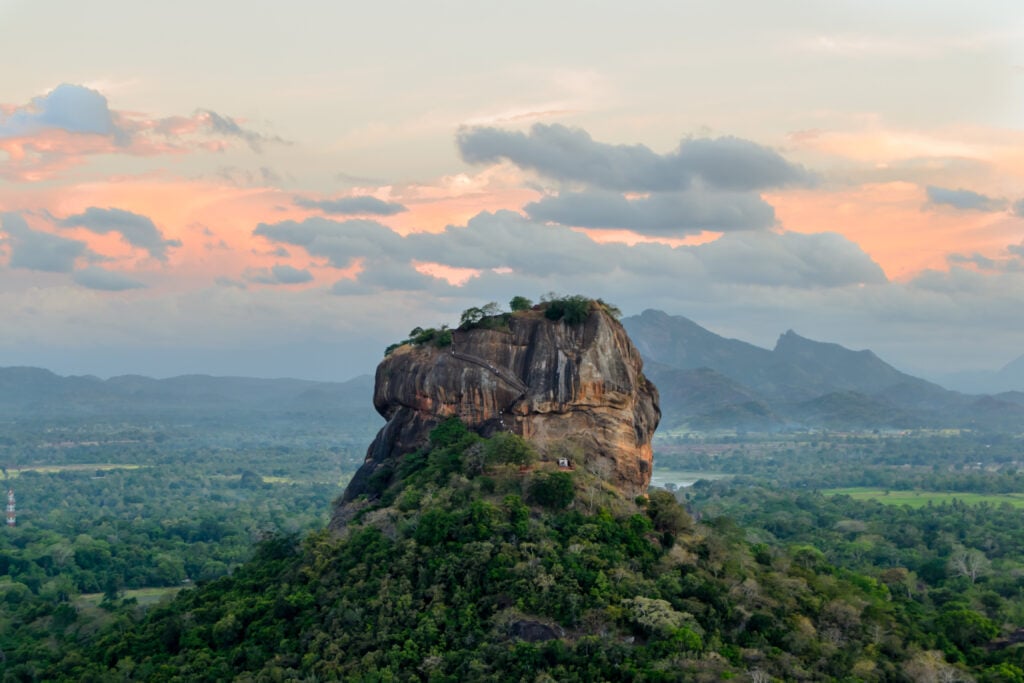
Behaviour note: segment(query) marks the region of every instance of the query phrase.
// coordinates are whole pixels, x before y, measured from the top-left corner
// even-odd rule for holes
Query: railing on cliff
[[[467,362],[475,364],[490,371],[498,377],[518,390],[521,395],[516,399],[521,398],[527,394],[529,387],[520,379],[506,369],[495,366],[487,360],[477,356],[458,351],[452,347],[451,354],[454,357]]]

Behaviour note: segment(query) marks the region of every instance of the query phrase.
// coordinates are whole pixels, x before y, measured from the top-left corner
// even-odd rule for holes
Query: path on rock
[[[485,359],[474,355],[461,352],[452,348],[451,355],[456,358],[475,364],[488,370],[512,386],[519,390],[520,395],[517,399],[525,396],[529,388],[525,383],[505,368],[500,368]]]

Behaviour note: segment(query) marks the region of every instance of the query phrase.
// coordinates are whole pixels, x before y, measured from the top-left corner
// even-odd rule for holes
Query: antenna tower
[[[6,522],[8,526],[13,527],[16,525],[16,518],[15,495],[13,489],[9,489],[7,496],[6,515]]]

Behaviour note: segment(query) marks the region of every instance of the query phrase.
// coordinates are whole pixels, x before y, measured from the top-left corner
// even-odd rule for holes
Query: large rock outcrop
[[[531,441],[542,452],[554,443],[576,443],[583,462],[573,463],[598,473],[629,496],[644,493],[650,481],[652,461],[651,438],[660,418],[657,389],[643,376],[641,357],[618,321],[595,304],[585,322],[574,324],[546,319],[540,310],[518,312],[509,317],[507,329],[475,329],[455,331],[451,347],[402,345],[377,366],[374,406],[387,420],[368,450],[364,465],[356,473],[339,503],[332,526],[343,525],[359,496],[372,495],[371,479],[383,466],[392,469],[403,456],[426,444],[430,431],[443,420],[455,415],[484,437],[499,431],[511,431]]]

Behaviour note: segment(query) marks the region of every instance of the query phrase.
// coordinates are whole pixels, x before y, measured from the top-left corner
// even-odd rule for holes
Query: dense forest
[[[1015,440],[999,442],[974,434],[845,435],[690,443],[693,456],[665,455],[676,466],[703,451],[712,470],[750,469],[739,476],[625,501],[584,468],[564,472],[539,459],[527,443],[504,437],[486,442],[454,421],[433,432],[430,445],[413,455],[341,537],[285,524],[259,542],[254,556],[226,575],[190,576],[198,585],[147,609],[112,586],[98,607],[82,604],[70,573],[63,592],[54,588],[62,573],[4,593],[4,680],[490,680],[665,680],[1024,681],[1024,551],[1020,509],[1006,505],[952,503],[915,507],[860,501],[804,485],[819,470],[874,470],[908,486],[982,473],[1009,488],[1016,479]],[[224,478],[223,496],[262,500],[280,485],[237,474]],[[89,562],[88,541],[74,538],[66,563]],[[916,452],[935,455],[915,465]]]
[[[5,680],[38,680],[44,663],[65,647],[65,638],[78,633],[91,633],[115,621],[116,614],[142,613],[148,603],[187,587],[226,575],[252,557],[259,541],[283,534],[303,535],[325,527],[331,502],[361,458],[370,427],[293,415],[288,420],[260,421],[244,417],[222,420],[59,419],[20,420],[4,423],[0,443],[0,486],[16,495],[17,525],[0,529],[0,670]]]

